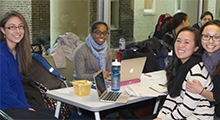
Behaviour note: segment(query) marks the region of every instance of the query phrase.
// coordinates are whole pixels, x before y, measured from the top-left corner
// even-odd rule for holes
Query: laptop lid
[[[117,101],[114,101],[102,100],[103,96],[108,92],[108,90],[106,86],[104,77],[103,72],[103,70],[99,70],[98,72],[93,75],[93,76],[96,86],[97,94],[98,92],[99,101],[104,102],[112,102],[125,103],[129,100],[130,96],[125,92],[121,92],[121,94],[116,100]],[[119,92],[121,91],[113,91],[115,92]]]
[[[121,74],[120,81],[122,82],[131,80],[140,79],[142,73],[147,57],[137,57],[139,58],[135,58],[122,60],[121,65],[121,72],[120,70]]]
[[[98,94],[99,99],[103,97],[106,93],[107,91],[108,93],[108,89],[107,89],[104,77],[103,72],[104,71],[100,70],[98,72],[93,75],[93,79],[94,79],[96,85],[96,89]]]

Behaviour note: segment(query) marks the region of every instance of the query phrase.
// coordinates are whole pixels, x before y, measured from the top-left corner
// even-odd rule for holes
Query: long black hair
[[[163,34],[167,33],[167,32],[172,30],[176,28],[181,24],[183,20],[186,21],[187,20],[187,16],[188,16],[186,13],[180,12],[178,13],[177,13],[173,16],[172,20],[166,23],[162,26],[162,30]]]
[[[200,48],[197,51],[192,54],[192,56],[202,56],[202,55],[204,51],[203,47],[202,49],[201,40],[201,36],[199,32],[200,31],[195,28],[189,26],[187,27],[182,28],[177,34],[177,38],[176,36],[173,46],[173,49],[174,47],[173,52],[172,59],[168,65],[165,70],[166,72],[167,80],[167,84],[168,86],[170,82],[171,83],[174,79],[175,74],[176,75],[179,68],[182,63],[180,59],[177,56],[175,52],[175,45],[174,45],[176,41],[179,34],[184,31],[189,31],[193,33],[194,35],[195,46],[197,46]]]

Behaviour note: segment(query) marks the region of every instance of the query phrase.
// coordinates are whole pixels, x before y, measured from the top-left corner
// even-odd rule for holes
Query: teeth
[[[17,38],[20,36],[15,36]]]
[[[99,39],[101,41],[105,41],[103,39]]]
[[[208,48],[214,48],[214,46],[207,45]]]
[[[178,51],[179,53],[183,53],[185,51],[179,50]]]

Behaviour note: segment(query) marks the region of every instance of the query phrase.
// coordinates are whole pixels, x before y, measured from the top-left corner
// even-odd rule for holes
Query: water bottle
[[[122,37],[119,39],[119,50],[123,52],[125,49],[125,41],[124,36],[120,36]]]
[[[114,91],[119,91],[120,89],[120,64],[121,66],[120,62],[116,61],[118,60],[116,58],[115,62],[112,63],[112,67],[111,82],[111,90]]]

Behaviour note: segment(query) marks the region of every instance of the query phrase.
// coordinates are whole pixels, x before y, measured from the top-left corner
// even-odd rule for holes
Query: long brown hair
[[[18,65],[19,69],[19,73],[24,75],[28,75],[28,71],[32,63],[31,47],[30,40],[30,35],[28,26],[26,21],[22,14],[19,13],[19,12],[12,10],[7,12],[1,17],[0,22],[0,28],[1,26],[4,30],[5,29],[5,25],[8,20],[12,17],[17,17],[21,20],[24,25],[24,35],[22,39],[18,44],[17,42],[16,48],[15,48],[17,52]],[[0,36],[0,41],[5,43],[7,46],[7,42],[5,38],[4,39],[4,35],[1,31]]]

